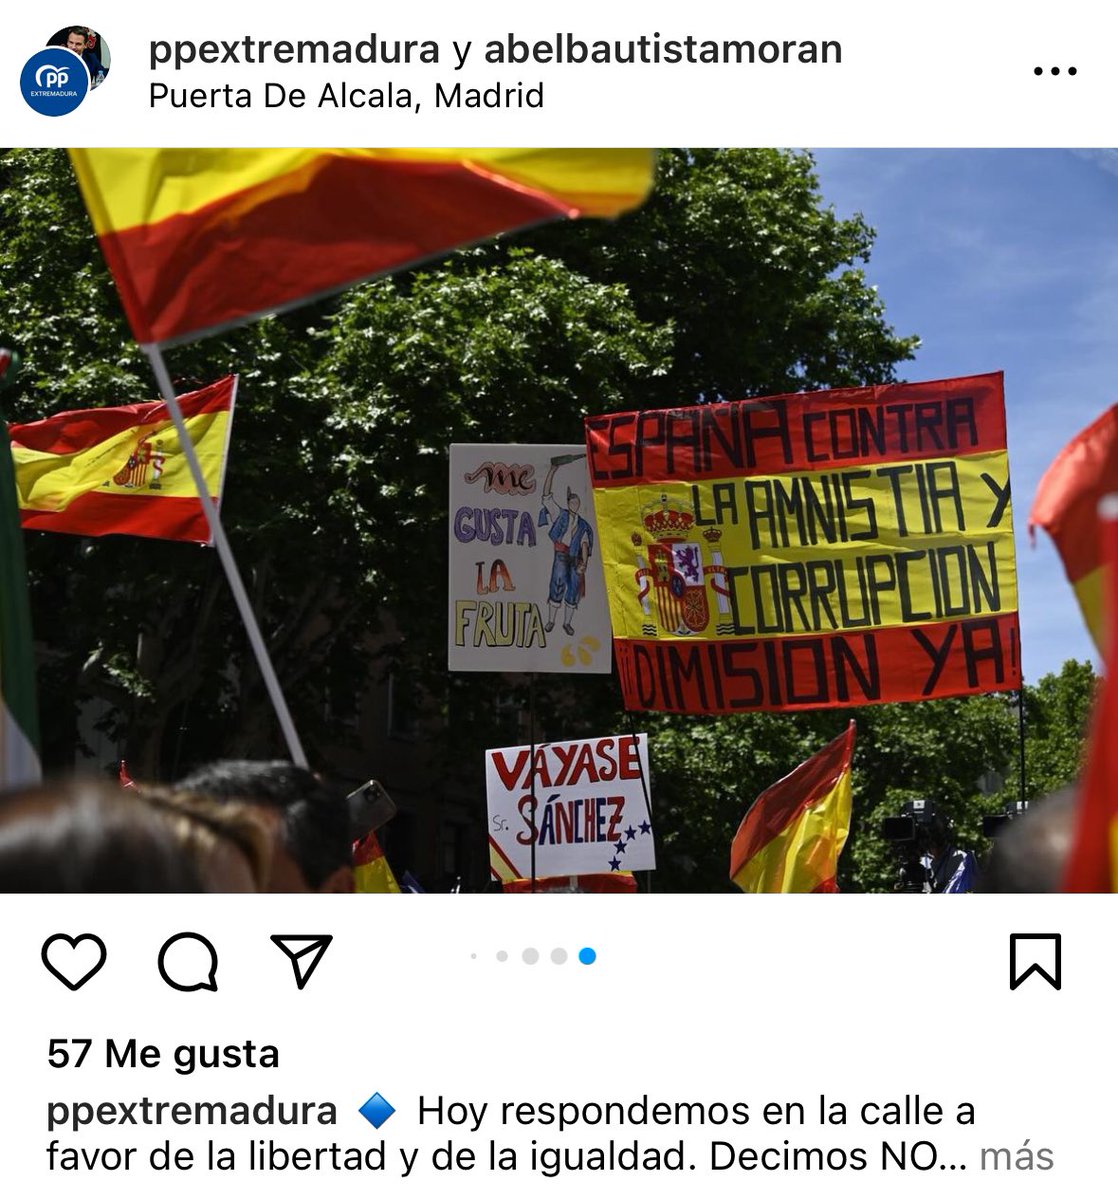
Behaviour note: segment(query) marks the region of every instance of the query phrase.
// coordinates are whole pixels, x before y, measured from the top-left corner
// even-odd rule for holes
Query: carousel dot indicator
[[[537,949],[529,947],[523,950],[522,957],[523,961],[528,965],[533,965],[539,960],[539,953]]]
[[[597,955],[595,949],[588,947],[583,947],[579,952],[578,957],[580,962],[584,965],[591,965],[596,961]]]
[[[507,951],[502,950],[497,952],[496,957],[498,962],[503,962],[507,961],[508,957]]]
[[[567,951],[562,948],[557,948],[552,950],[550,957],[552,962],[557,965],[563,965],[567,960]]]

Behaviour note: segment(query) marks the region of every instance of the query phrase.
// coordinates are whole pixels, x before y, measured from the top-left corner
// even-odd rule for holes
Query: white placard
[[[456,445],[450,447],[448,663],[451,670],[587,673],[608,673],[611,668],[611,633],[584,445]]]
[[[597,874],[655,868],[654,840],[649,810],[647,734],[635,734],[537,745],[536,750],[536,801],[535,876]],[[486,751],[486,766],[491,874],[500,880],[532,876],[532,815],[531,747],[525,746]]]

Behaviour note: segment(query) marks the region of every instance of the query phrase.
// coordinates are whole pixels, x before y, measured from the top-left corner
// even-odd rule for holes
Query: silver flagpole
[[[159,345],[143,345],[143,349],[150,362],[163,398],[167,405],[190,469],[215,546],[239,611],[259,668],[284,736],[290,757],[295,764],[306,768],[307,760],[235,561],[193,445],[164,360]]]

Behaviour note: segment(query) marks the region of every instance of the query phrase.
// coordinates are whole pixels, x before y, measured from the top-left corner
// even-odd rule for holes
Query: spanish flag
[[[204,543],[212,539],[183,450],[165,402],[149,402],[125,406],[64,412],[34,423],[10,426],[22,527],[91,537],[114,533]],[[187,429],[200,461],[212,496],[219,503],[228,451],[237,379],[232,375],[179,399]]]
[[[41,774],[39,755],[33,644],[23,547],[11,460],[5,452],[8,437],[0,420],[0,790],[37,782]],[[8,350],[0,349],[0,389],[10,380],[16,369],[15,356]]]
[[[845,732],[759,796],[741,823],[731,846],[730,879],[745,892],[836,892],[837,862],[849,832],[851,813],[851,771],[856,725],[851,720]]]
[[[376,836],[375,832],[371,832],[353,845],[353,854],[355,893],[400,893],[400,888]]]
[[[502,232],[561,217],[614,216],[641,203],[651,185],[654,153],[644,150],[545,149],[295,149],[82,149],[69,152],[93,223],[137,341],[143,344],[173,344],[237,324]]]
[[[1104,652],[1103,573],[1098,513],[1100,502],[1105,495],[1118,489],[1118,408],[1116,404],[1083,430],[1059,453],[1040,481],[1029,520],[1030,535],[1037,525],[1045,529],[1054,541],[1092,637],[1100,653]]]
[[[1105,675],[1096,698],[1086,762],[1080,785],[1077,828],[1064,879],[1064,890],[1070,892],[1118,892],[1118,691],[1115,686],[1118,681],[1118,494],[1111,494],[1101,501],[1098,516],[1102,558],[1108,573],[1104,641],[1107,647]]]

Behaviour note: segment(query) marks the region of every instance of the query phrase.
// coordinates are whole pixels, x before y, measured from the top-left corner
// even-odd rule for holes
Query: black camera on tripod
[[[930,799],[914,799],[905,803],[900,815],[883,818],[881,825],[881,836],[889,844],[899,860],[894,890],[903,893],[930,893],[933,889],[933,879],[929,859],[931,852],[945,834],[946,820]]]
[[[987,814],[982,817],[982,833],[984,837],[992,839],[1002,832],[1008,824],[1024,815],[1028,810],[1029,804],[1027,800],[1008,801],[1000,813]]]

